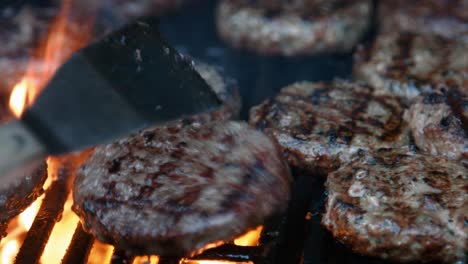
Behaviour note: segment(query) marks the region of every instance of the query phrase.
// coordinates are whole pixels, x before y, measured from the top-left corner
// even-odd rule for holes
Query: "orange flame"
[[[104,243],[97,241],[95,241],[91,250],[89,257],[87,261],[88,264],[95,264],[110,263],[112,258],[112,254],[114,250],[114,247]]]
[[[263,226],[259,226],[255,229],[254,229],[239,237],[234,240],[234,244],[240,246],[258,246],[261,233],[263,229]]]
[[[10,97],[10,108],[15,115],[19,117],[27,106],[31,105],[41,90],[54,74],[58,67],[76,51],[84,46],[89,40],[91,29],[92,20],[85,23],[70,22],[70,18],[71,0],[64,0],[63,5],[57,18],[52,24],[47,37],[43,43],[37,51],[37,53],[30,62],[27,70],[21,81],[15,85]]]
[[[41,43],[30,62],[26,72],[22,79],[13,88],[10,98],[9,107],[16,117],[20,117],[26,107],[31,105],[41,90],[51,78],[59,66],[75,52],[89,42],[91,34],[92,25],[94,21],[88,17],[86,22],[71,20],[70,11],[72,7],[72,0],[63,0],[61,9],[57,17],[50,27],[46,38]],[[42,202],[43,196],[38,199],[28,208],[22,213],[10,222],[7,232],[7,236],[1,240],[0,247],[0,263],[13,263],[15,257],[24,239],[26,233],[30,228]],[[70,211],[71,199],[70,197],[65,205],[65,209],[61,221],[55,226],[50,239],[45,249],[42,261],[43,263],[60,262],[61,259],[71,237],[70,235],[62,236],[61,234],[69,234],[73,235],[74,228],[77,222],[77,217]],[[55,174],[62,161],[48,158],[48,178],[43,189],[47,189],[51,182],[57,178]],[[43,259],[47,257],[47,261]]]

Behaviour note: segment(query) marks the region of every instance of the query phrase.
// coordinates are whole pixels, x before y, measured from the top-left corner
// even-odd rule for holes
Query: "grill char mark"
[[[468,112],[468,100],[466,100],[462,94],[456,89],[452,89],[448,92],[447,101],[451,109],[453,114],[461,121],[462,128],[464,131],[465,137],[467,137],[468,139],[468,114],[464,114]]]
[[[348,161],[360,150],[366,151],[380,145],[387,146],[399,146],[408,140],[406,124],[403,119],[403,103],[395,97],[373,95],[373,87],[342,81],[335,81],[326,83],[296,83],[282,89],[279,95],[254,108],[251,112],[250,121],[254,126],[271,134],[279,143],[283,149],[283,153],[291,166],[321,175],[325,174],[339,167],[341,163]],[[376,106],[378,112],[374,111]]]
[[[412,34],[403,33],[398,36],[397,43],[399,51],[394,59],[395,63],[393,64],[391,69],[390,76],[395,77],[400,79],[404,77],[403,74],[407,74],[408,69],[409,67],[407,59],[411,58],[413,46],[413,43],[415,36]]]

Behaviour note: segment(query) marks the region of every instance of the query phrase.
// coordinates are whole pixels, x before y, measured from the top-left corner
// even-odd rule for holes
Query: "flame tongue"
[[[23,77],[13,88],[10,99],[9,105],[10,109],[16,117],[20,117],[26,107],[31,105],[41,90],[54,74],[58,67],[76,51],[88,43],[90,39],[92,26],[94,20],[87,17],[85,21],[71,20],[70,11],[72,7],[72,0],[63,0],[61,9],[57,17],[50,27],[46,38],[41,43],[35,52],[28,65],[27,70]],[[8,235],[0,241],[0,263],[13,263],[16,255],[24,238],[24,234],[29,230],[43,199],[39,198],[27,209],[17,217],[10,221],[7,233]],[[66,228],[72,235],[77,219],[70,210],[66,210],[62,219],[73,219],[69,221],[60,221],[68,226]],[[61,259],[60,253],[55,254],[54,252],[49,254],[43,254],[48,257],[47,264],[51,260]],[[48,185],[53,178],[50,175],[44,187],[46,190]],[[49,174],[54,171],[53,165],[49,161]],[[56,239],[53,238],[49,239],[57,245]],[[71,197],[65,206],[69,206],[71,202]],[[64,249],[68,246],[64,244]]]
[[[54,74],[58,67],[76,51],[84,46],[89,42],[92,28],[93,19],[90,19],[84,23],[81,21],[70,21],[71,0],[63,0],[63,5],[58,16],[51,26],[47,37],[38,48],[34,57],[30,62],[27,70],[21,81],[15,85],[10,97],[10,108],[16,117],[20,117],[26,107],[31,105],[41,90]]]

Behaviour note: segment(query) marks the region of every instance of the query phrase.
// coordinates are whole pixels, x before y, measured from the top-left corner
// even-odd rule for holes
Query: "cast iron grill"
[[[217,36],[214,24],[214,15],[215,0],[204,0],[169,16],[161,18],[161,30],[180,52],[187,54],[198,60],[214,65],[219,65],[227,75],[237,80],[243,101],[243,107],[240,118],[246,120],[248,116],[248,108],[277,93],[281,87],[300,80],[317,81],[330,80],[334,78],[351,78],[352,54],[345,54],[287,58],[281,57],[262,57],[249,52],[232,49],[225,45]],[[280,215],[274,217],[265,223],[258,246],[241,247],[230,243],[207,250],[200,254],[190,258],[190,260],[209,260],[280,264],[309,263],[382,263],[382,261],[363,257],[356,255],[335,241],[328,232],[321,227],[320,222],[325,197],[323,185],[323,177],[319,175],[310,175],[294,172],[294,180],[291,199],[287,211]],[[38,263],[54,226],[59,221],[70,191],[69,187],[73,178],[73,167],[71,163],[64,162],[58,173],[58,177],[46,191],[42,205],[15,259],[15,263]],[[80,223],[75,228],[73,237],[61,263],[86,263],[95,241],[94,237],[83,230]],[[114,250],[110,263],[132,263],[135,256],[126,255],[124,251]],[[159,264],[179,263],[182,258],[172,257],[160,257]],[[5,232],[8,223],[0,224],[0,232]],[[0,112],[5,111],[0,103]],[[43,3],[48,1],[35,1]]]

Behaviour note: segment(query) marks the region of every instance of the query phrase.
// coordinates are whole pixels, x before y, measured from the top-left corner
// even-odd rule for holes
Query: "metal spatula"
[[[150,18],[130,24],[76,53],[61,67],[31,107],[27,109],[21,119],[0,127],[0,188],[16,178],[11,171],[27,163],[51,154],[55,155],[80,150],[84,148],[108,142],[137,130],[163,122],[215,108],[220,104],[219,98],[193,68],[190,62],[186,60],[169,45],[159,33],[156,20]]]

